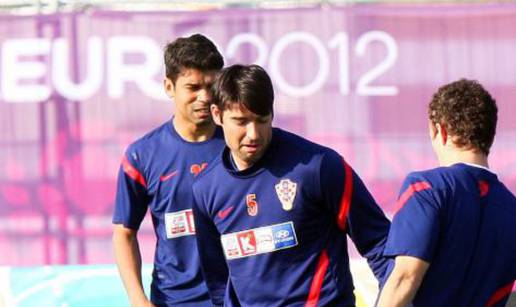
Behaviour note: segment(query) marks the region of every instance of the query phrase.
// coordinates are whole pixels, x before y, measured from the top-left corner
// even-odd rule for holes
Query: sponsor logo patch
[[[195,227],[193,217],[193,213],[191,209],[170,213],[165,213],[165,224],[167,239],[170,239],[185,236],[191,235],[195,235]]]
[[[289,211],[292,209],[294,200],[296,195],[297,185],[294,181],[293,183],[290,179],[282,179],[279,183],[275,185],[276,192],[284,210]]]
[[[221,236],[221,240],[225,255],[227,260],[241,258],[260,254],[273,252],[279,250],[293,247],[298,244],[293,222],[289,222],[261,227],[233,233],[225,234]]]

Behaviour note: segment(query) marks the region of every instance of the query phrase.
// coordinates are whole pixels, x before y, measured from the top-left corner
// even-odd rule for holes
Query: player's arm
[[[397,256],[395,259],[395,265],[380,295],[377,307],[397,307],[408,306],[412,301],[418,289],[429,266],[429,263],[416,257],[406,256]]]
[[[136,161],[132,156],[126,154],[123,159],[119,172],[114,214],[113,217],[113,235],[112,240],[115,258],[120,275],[132,306],[153,306],[148,299],[145,294],[142,283],[141,268],[141,256],[137,238],[137,231],[145,215],[148,205],[149,199],[144,178],[138,169]]]
[[[435,254],[440,232],[441,218],[442,212],[440,199],[444,196],[444,192],[433,189],[429,181],[419,175],[409,175],[403,185],[396,206],[396,211],[391,227],[384,252],[384,256],[394,260],[394,266],[380,295],[379,306],[405,306],[414,299],[432,260]]]
[[[229,275],[227,264],[225,260],[224,254],[220,238],[220,234],[212,220],[205,210],[205,207],[201,201],[197,199],[194,188],[194,200],[193,211],[196,230],[196,237],[201,267],[212,302],[215,306],[223,306]]]
[[[153,306],[146,296],[143,287],[141,273],[142,264],[140,251],[137,238],[137,231],[132,229],[127,228],[121,224],[115,224],[113,231],[113,243],[115,258],[121,278],[128,295],[131,306]]]
[[[341,156],[333,152],[326,153],[321,162],[321,187],[326,189],[325,197],[328,205],[334,212],[336,216],[336,221],[340,229],[348,233],[362,256],[366,258],[371,269],[378,280],[382,280],[387,269],[388,259],[383,257],[383,252],[389,231],[390,223],[359,177]]]

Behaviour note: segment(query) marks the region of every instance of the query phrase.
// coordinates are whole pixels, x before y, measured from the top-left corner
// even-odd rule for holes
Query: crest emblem
[[[296,195],[297,184],[289,179],[282,179],[279,183],[275,185],[276,192],[284,210],[289,211],[292,209],[294,200]]]

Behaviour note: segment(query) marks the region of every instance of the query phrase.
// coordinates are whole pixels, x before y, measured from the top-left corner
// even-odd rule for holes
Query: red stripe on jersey
[[[319,259],[314,277],[311,284],[310,290],[307,301],[304,307],[313,307],[317,306],[319,299],[321,290],[326,272],[328,268],[329,264],[329,258],[326,250],[323,250],[321,254]]]
[[[513,286],[513,285],[515,281],[513,281],[499,289],[491,296],[486,305],[486,307],[490,307],[493,306],[511,293]]]
[[[412,196],[415,192],[417,192],[428,189],[431,189],[431,185],[428,183],[423,181],[421,182],[417,182],[413,184],[412,184],[402,193],[397,202],[395,208],[395,213],[397,213],[406,203]]]
[[[489,191],[489,185],[487,181],[480,180],[479,182],[478,180],[478,185],[480,193],[480,196],[483,197],[487,195]]]
[[[134,167],[133,167],[125,155],[122,160],[122,167],[125,174],[135,181],[139,183],[144,187],[147,187],[145,180],[142,174]]]
[[[344,167],[345,171],[345,178],[344,191],[341,200],[340,207],[337,220],[339,228],[345,230],[346,225],[346,221],[350,208],[351,201],[352,197],[353,187],[353,175],[351,167],[343,160]]]

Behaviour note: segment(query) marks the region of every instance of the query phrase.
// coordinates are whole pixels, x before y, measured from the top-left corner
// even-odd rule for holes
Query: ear
[[[448,140],[448,136],[447,131],[445,126],[440,124],[436,124],[435,127],[436,125],[437,134],[440,139],[441,144],[444,146],[446,145]]]
[[[169,78],[165,78],[163,82],[165,92],[170,99],[171,97],[171,99],[175,97],[175,86],[173,82]]]
[[[212,118],[215,124],[219,126],[222,126],[222,112],[217,105],[213,104],[210,107]]]

